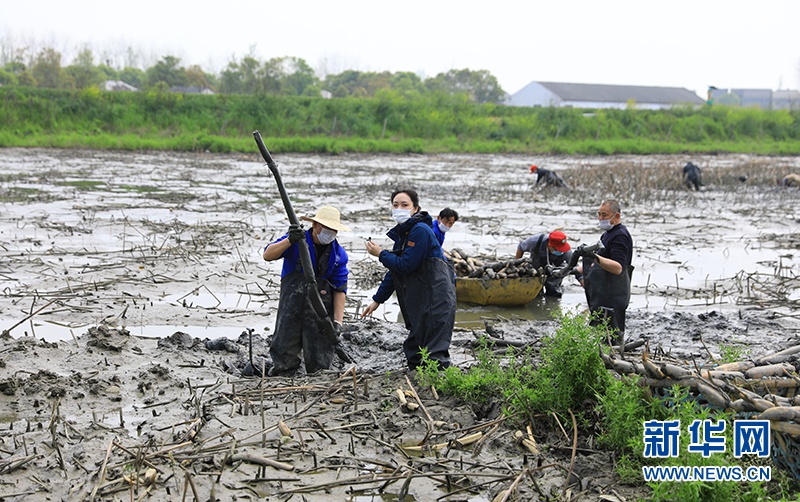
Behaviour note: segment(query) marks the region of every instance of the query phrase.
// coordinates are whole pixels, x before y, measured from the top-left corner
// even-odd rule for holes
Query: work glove
[[[291,244],[294,244],[304,239],[305,237],[305,233],[301,226],[297,225],[290,225],[288,232],[288,239]]]

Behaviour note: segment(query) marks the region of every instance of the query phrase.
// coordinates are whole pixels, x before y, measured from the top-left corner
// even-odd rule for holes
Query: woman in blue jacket
[[[421,362],[421,350],[426,348],[429,358],[438,361],[441,370],[450,366],[449,350],[455,318],[456,300],[452,272],[445,263],[441,247],[433,232],[432,219],[428,213],[420,210],[418,194],[412,189],[401,189],[391,193],[392,215],[397,225],[386,234],[394,243],[392,251],[384,250],[370,239],[366,244],[367,251],[374,256],[388,269],[371,303],[365,310],[361,317],[370,315],[395,292],[409,334],[403,345],[409,369],[415,369]]]

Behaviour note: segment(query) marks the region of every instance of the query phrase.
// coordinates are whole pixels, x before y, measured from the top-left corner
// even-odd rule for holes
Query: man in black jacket
[[[626,310],[630,301],[633,247],[632,237],[625,226],[621,222],[621,208],[616,200],[605,200],[598,209],[598,224],[603,232],[601,240],[605,248],[599,252],[590,256],[584,256],[579,278],[584,288],[588,304],[593,316],[592,324],[607,323],[612,330],[612,344],[622,346],[624,340]]]

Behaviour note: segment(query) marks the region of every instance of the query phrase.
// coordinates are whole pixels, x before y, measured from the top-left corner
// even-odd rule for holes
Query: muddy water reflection
[[[0,149],[0,234],[3,238],[0,268],[0,327],[15,336],[27,334],[65,340],[100,322],[126,326],[134,334],[159,337],[180,330],[199,337],[237,336],[248,327],[265,334],[273,329],[281,263],[264,263],[260,255],[265,244],[285,233],[288,223],[274,183],[254,150],[253,155],[225,155]],[[615,197],[623,203],[623,219],[635,240],[632,310],[652,312],[674,309],[741,307],[742,288],[733,278],[742,273],[796,278],[800,200],[799,191],[775,189],[772,181],[777,173],[800,172],[800,159],[792,157],[692,156],[708,183],[699,194],[681,189],[678,172],[688,156],[613,157],[532,157],[512,155],[341,155],[278,155],[283,177],[298,214],[312,214],[320,204],[337,204],[352,232],[339,235],[350,255],[351,279],[346,312],[353,319],[372,296],[384,269],[363,248],[367,236],[388,248],[389,195],[394,186],[410,184],[418,188],[423,208],[434,214],[447,205],[462,214],[444,246],[495,259],[511,259],[519,241],[531,235],[562,227],[573,245],[595,242],[600,234],[594,214],[602,198]],[[486,317],[548,319],[556,307],[581,308],[586,304],[581,288],[568,277],[561,301],[540,299],[518,310],[460,305],[456,320],[461,327],[480,326]],[[557,169],[575,190],[555,190],[533,186],[527,167],[533,162]],[[746,292],[769,299],[779,289],[767,283]],[[397,305],[393,299],[378,314],[395,321]],[[748,183],[737,182],[737,173],[750,172]],[[25,320],[52,300],[52,305]]]

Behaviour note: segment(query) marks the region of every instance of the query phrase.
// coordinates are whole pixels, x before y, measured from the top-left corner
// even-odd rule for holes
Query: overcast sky
[[[125,2],[109,0],[0,0],[0,45],[53,47],[66,57],[62,64],[67,65],[80,47],[88,47],[98,56],[104,52],[121,59],[129,46],[142,56],[147,67],[165,55],[178,56],[184,66],[199,64],[208,72],[217,73],[229,62],[250,54],[263,61],[274,57],[291,56],[304,59],[320,75],[351,69],[362,71],[412,71],[426,78],[453,69],[488,70],[507,93],[515,93],[533,80],[543,81],[684,87],[704,97],[708,85],[725,88],[800,89],[800,0],[673,0],[668,2],[641,0],[549,0],[442,1],[438,0],[391,2],[351,0],[216,1],[140,0]]]

